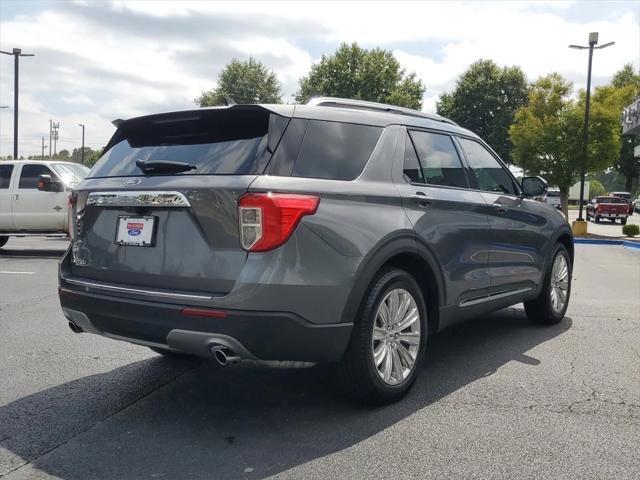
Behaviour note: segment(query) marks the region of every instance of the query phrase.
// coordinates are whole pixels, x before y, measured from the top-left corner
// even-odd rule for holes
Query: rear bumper
[[[69,286],[59,288],[60,301],[66,317],[83,331],[133,343],[170,349],[206,357],[211,357],[210,349],[213,344],[224,345],[244,357],[259,360],[284,360],[325,363],[339,360],[347,348],[353,324],[312,324],[292,313],[225,310],[226,318],[215,318],[184,315],[181,310],[189,305],[137,300],[85,292]]]
[[[604,218],[616,218],[616,219],[620,218],[624,218],[628,217],[628,213],[596,213],[599,217]]]

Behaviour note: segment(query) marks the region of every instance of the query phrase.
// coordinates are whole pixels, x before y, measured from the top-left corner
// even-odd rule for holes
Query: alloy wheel
[[[556,313],[560,313],[563,309],[567,300],[569,284],[569,270],[567,261],[564,255],[558,254],[554,261],[551,274],[551,285],[550,292],[551,306]]]
[[[420,345],[421,337],[421,323],[420,314],[415,299],[406,289],[397,288],[388,292],[380,303],[376,315],[372,335],[373,360],[377,371],[381,379],[389,385],[397,385],[407,378],[414,368]]]

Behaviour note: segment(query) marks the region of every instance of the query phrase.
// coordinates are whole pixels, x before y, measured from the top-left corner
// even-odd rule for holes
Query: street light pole
[[[18,160],[18,99],[19,77],[19,57],[24,56],[34,56],[34,54],[23,54],[21,49],[17,48],[13,48],[12,52],[2,51],[0,49],[0,53],[14,56],[14,135],[13,158]]]
[[[569,48],[584,50],[589,49],[586,95],[585,104],[585,111],[583,129],[583,157],[581,166],[580,183],[579,214],[577,221],[584,221],[582,214],[583,214],[584,192],[586,172],[588,152],[589,132],[590,95],[592,64],[593,53],[594,49],[602,49],[615,44],[612,42],[597,47],[599,32],[591,32],[589,35],[589,46],[569,45]]]
[[[79,124],[79,125],[82,129],[82,138],[81,157],[81,164],[84,165],[84,161],[85,149],[84,145],[85,143],[85,125],[83,124]]]

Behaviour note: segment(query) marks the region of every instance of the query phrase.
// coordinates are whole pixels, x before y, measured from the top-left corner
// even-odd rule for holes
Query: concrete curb
[[[620,239],[603,239],[581,238],[574,238],[574,244],[583,244],[606,245],[616,245],[625,247],[640,251],[640,242],[633,241]]]

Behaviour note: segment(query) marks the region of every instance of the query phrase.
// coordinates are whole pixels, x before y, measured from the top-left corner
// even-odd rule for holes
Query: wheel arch
[[[342,322],[354,322],[359,314],[364,296],[379,272],[385,268],[396,267],[407,271],[416,279],[426,300],[428,310],[430,331],[437,331],[439,307],[445,303],[445,290],[442,272],[434,254],[426,247],[418,244],[413,233],[385,239],[368,255],[359,268],[342,317]]]
[[[556,233],[554,243],[553,241],[552,246],[558,243],[562,244],[568,251],[570,258],[572,266],[574,262],[574,243],[572,234],[568,228],[564,228]]]

